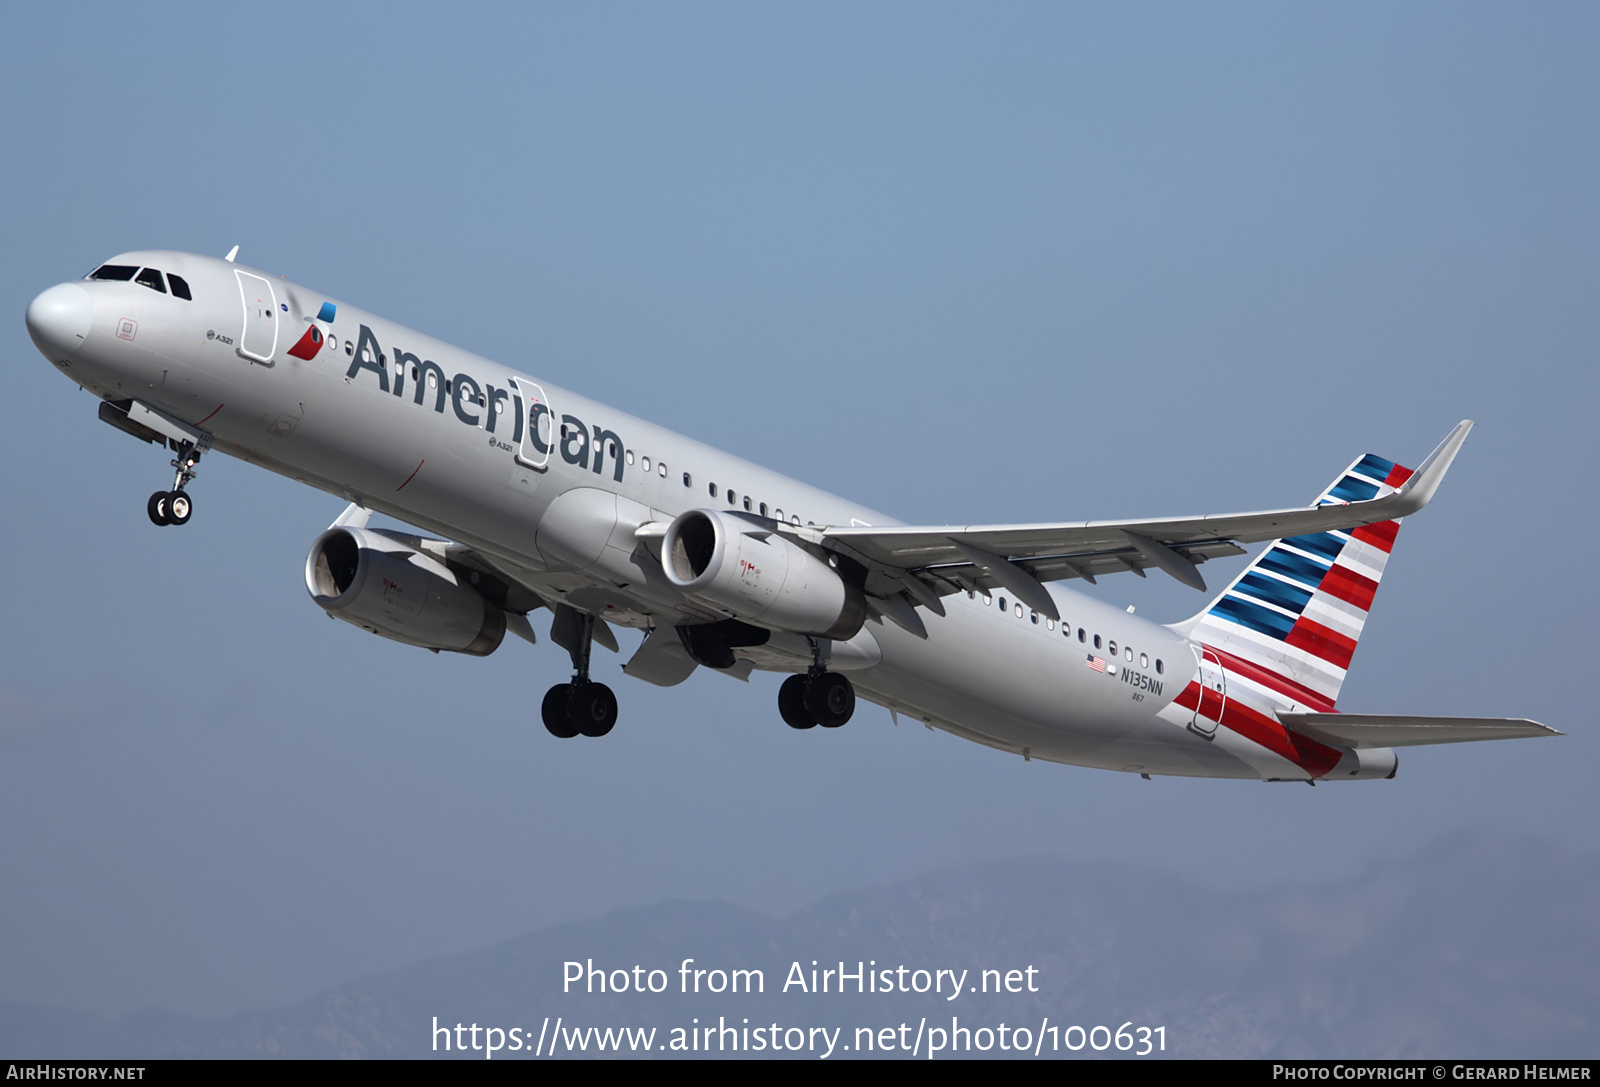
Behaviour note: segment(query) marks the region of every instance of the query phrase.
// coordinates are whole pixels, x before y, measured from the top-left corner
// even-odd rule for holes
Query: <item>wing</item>
[[[1306,507],[1245,513],[1136,520],[1009,525],[782,528],[815,544],[855,559],[868,568],[866,591],[879,601],[889,600],[883,614],[899,622],[909,608],[892,600],[900,593],[942,615],[938,597],[958,590],[1004,588],[1041,614],[1060,619],[1043,582],[1081,576],[1092,583],[1099,575],[1157,568],[1195,589],[1206,589],[1196,565],[1214,557],[1244,553],[1239,545],[1388,521],[1414,513],[1428,504],[1471,428],[1472,421],[1462,421],[1406,481],[1367,499]]]
[[[620,647],[614,632],[602,616],[607,613],[605,592],[582,588],[565,596],[556,595],[536,572],[506,561],[489,557],[468,546],[452,542],[445,546],[446,560],[488,576],[492,581],[475,583],[482,592],[506,611],[509,630],[531,643],[536,641],[528,615],[534,610],[545,606],[554,614],[550,634],[556,644],[574,653],[579,639],[576,623],[578,616],[577,605],[593,617],[593,641],[612,652],[619,652]]]

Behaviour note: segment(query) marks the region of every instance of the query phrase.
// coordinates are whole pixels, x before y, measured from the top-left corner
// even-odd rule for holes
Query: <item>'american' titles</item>
[[[540,415],[552,414],[547,404],[532,403],[525,424],[523,400],[515,391],[480,382],[464,372],[447,378],[442,366],[396,348],[392,383],[389,362],[372,330],[362,323],[345,377],[352,381],[364,370],[376,375],[380,391],[400,398],[405,395],[408,374],[413,385],[412,404],[422,407],[430,388],[435,389],[433,410],[443,415],[447,397],[458,422],[493,434],[509,408],[512,415],[512,448],[522,445],[525,431],[528,442],[543,456],[551,452],[551,445],[556,445],[564,462],[602,475],[609,452],[614,482],[622,481],[625,469],[624,444],[617,432],[586,424],[571,414],[562,415],[558,439],[553,431],[548,444],[539,434]]]

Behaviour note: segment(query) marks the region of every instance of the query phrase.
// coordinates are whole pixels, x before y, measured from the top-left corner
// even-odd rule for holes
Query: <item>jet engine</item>
[[[469,585],[462,583],[451,569],[436,558],[379,532],[355,527],[333,527],[317,538],[308,554],[305,570],[306,586],[313,600],[331,615],[383,637],[437,651],[444,650],[486,656],[500,645],[506,630],[505,612]]]
[[[867,614],[862,591],[844,581],[834,568],[763,522],[748,520],[721,510],[690,510],[673,519],[663,538],[661,551],[666,577],[687,595],[746,622],[796,633],[847,641],[859,631]]]

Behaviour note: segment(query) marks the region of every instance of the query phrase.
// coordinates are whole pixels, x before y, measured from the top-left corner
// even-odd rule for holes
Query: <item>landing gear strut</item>
[[[197,475],[197,465],[202,454],[200,450],[194,443],[185,441],[177,448],[178,456],[170,462],[176,470],[172,491],[151,494],[147,504],[147,515],[156,526],[183,525],[189,521],[193,507],[192,499],[186,492],[185,488]]]
[[[589,678],[590,652],[595,619],[591,616],[563,606],[563,610],[558,612],[557,624],[575,625],[576,630],[564,632],[572,637],[555,639],[568,647],[575,673],[571,682],[558,684],[549,689],[542,702],[541,714],[544,725],[553,736],[565,739],[579,736],[601,737],[610,732],[618,718],[618,704],[610,688]]]
[[[831,645],[827,639],[810,639],[813,651],[813,664],[805,674],[790,675],[781,685],[778,698],[780,717],[794,729],[808,729],[817,725],[827,728],[838,728],[851,718],[855,705],[855,693],[849,679],[842,674],[825,671]]]

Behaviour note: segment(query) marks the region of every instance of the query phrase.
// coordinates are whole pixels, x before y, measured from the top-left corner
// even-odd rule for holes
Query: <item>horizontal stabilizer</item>
[[[1288,728],[1311,739],[1355,749],[1381,748],[1515,738],[1565,735],[1554,729],[1527,719],[1486,718],[1327,713],[1280,713],[1277,718]]]

